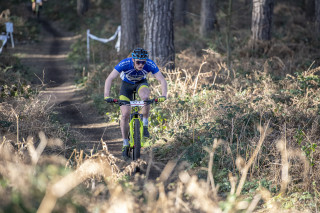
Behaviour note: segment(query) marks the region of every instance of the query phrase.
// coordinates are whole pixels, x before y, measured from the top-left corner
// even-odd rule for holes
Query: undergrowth
[[[3,199],[0,204],[4,211],[61,212],[69,211],[106,212],[122,211],[133,212],[138,209],[144,212],[254,212],[300,212],[319,211],[319,170],[320,154],[319,149],[320,91],[318,43],[313,36],[311,27],[304,24],[302,15],[295,6],[277,4],[274,14],[285,13],[288,19],[275,18],[275,31],[272,42],[254,51],[247,45],[250,33],[242,28],[244,19],[237,19],[235,25],[240,28],[232,32],[232,67],[227,67],[224,31],[216,32],[214,41],[200,38],[196,35],[197,18],[193,17],[188,27],[176,27],[178,49],[175,70],[161,69],[169,84],[168,100],[160,105],[153,107],[150,116],[150,130],[153,137],[143,160],[136,162],[125,162],[114,157],[108,150],[107,144],[101,140],[102,150],[86,153],[64,143],[70,135],[68,125],[62,126],[57,121],[48,100],[43,100],[36,90],[22,80],[9,83],[8,79],[20,79],[22,67],[10,65],[17,59],[9,58],[10,63],[1,65],[1,71],[6,77],[0,81],[7,86],[1,87],[0,122],[1,137],[0,152],[0,194]],[[101,45],[92,42],[90,65],[85,62],[85,35],[73,46],[69,59],[76,63],[77,77],[76,84],[87,89],[89,98],[93,99],[96,107],[111,120],[119,119],[119,108],[112,106],[106,106],[103,101],[104,81],[119,59],[114,53],[113,44]],[[85,20],[85,26],[96,26],[91,30],[99,36],[111,35],[119,23],[113,19],[104,22],[100,12],[96,17],[93,9]],[[58,20],[65,11],[69,11],[67,28],[71,29],[78,22],[69,14],[76,13],[72,5],[76,1],[70,1],[61,8],[60,2],[46,9],[47,15]],[[110,10],[112,1],[98,1],[93,7],[101,12]],[[156,80],[150,77],[152,96],[156,97],[161,94],[161,89]],[[117,97],[120,81],[118,78],[112,89],[112,97]],[[133,175],[134,168],[138,165],[143,169],[143,175]],[[157,179],[150,179],[150,168],[160,173]],[[114,9],[107,17],[117,16]]]
[[[295,18],[286,20],[287,28],[300,28],[299,33],[309,39],[303,41],[303,45],[298,42],[288,44],[288,41],[300,39],[298,35],[286,34],[277,24],[274,31],[278,33],[268,45],[262,44],[259,50],[254,50],[247,44],[250,36],[248,30],[239,29],[233,32],[232,45],[232,68],[226,65],[226,51],[223,31],[216,32],[214,42],[198,37],[195,28],[189,27],[196,25],[197,21],[195,17],[190,18],[189,25],[184,28],[176,27],[177,42],[179,51],[176,55],[176,70],[161,69],[169,83],[169,93],[168,100],[160,106],[154,106],[150,115],[150,125],[153,138],[151,147],[154,153],[156,161],[166,163],[173,159],[179,159],[179,162],[188,162],[187,170],[201,180],[209,178],[208,169],[212,172],[214,184],[220,185],[216,192],[228,201],[234,184],[230,179],[229,173],[240,179],[243,171],[243,167],[249,160],[256,149],[261,136],[261,128],[268,123],[268,131],[259,151],[248,170],[248,175],[241,192],[248,198],[253,198],[257,189],[266,188],[272,201],[284,201],[277,204],[280,208],[293,210],[293,203],[299,203],[298,209],[302,211],[306,209],[316,210],[318,203],[318,199],[313,200],[309,197],[317,197],[319,189],[315,186],[319,181],[318,171],[319,153],[319,79],[318,74],[319,70],[318,54],[312,45],[320,45],[313,36],[311,25],[302,26],[304,17],[299,13]],[[95,100],[95,104],[102,113],[108,112],[109,119],[119,119],[119,109],[103,105],[103,80],[108,76],[119,58],[109,55],[103,50],[110,46],[94,45],[92,50],[95,57],[83,82],[89,92]],[[151,85],[153,98],[161,95],[161,88],[151,76],[148,80]],[[213,159],[207,149],[212,146],[216,138],[223,141],[215,151]],[[284,159],[281,147],[284,142],[287,152],[288,170],[284,172]],[[117,97],[118,85],[116,81],[112,90],[113,97]],[[298,12],[293,5],[286,13]],[[275,10],[277,14],[283,5],[279,4]],[[296,196],[305,197],[298,201],[292,198]],[[101,58],[108,58],[108,63],[101,62]],[[267,201],[265,206],[262,205],[258,208],[269,208]],[[276,24],[282,21],[275,17]],[[208,168],[212,160],[212,168]],[[239,26],[244,23],[238,21]],[[283,192],[288,192],[286,197]],[[196,42],[190,42],[191,38]]]

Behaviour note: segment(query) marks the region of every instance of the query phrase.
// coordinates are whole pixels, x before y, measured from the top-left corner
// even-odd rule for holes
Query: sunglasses
[[[146,63],[146,61],[136,61],[134,62],[138,65],[142,64],[143,65],[147,64]]]

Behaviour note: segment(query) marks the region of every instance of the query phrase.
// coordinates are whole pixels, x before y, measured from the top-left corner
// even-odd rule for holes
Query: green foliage
[[[22,97],[25,98],[29,98],[37,93],[36,87],[32,86],[29,81],[31,78],[27,68],[22,65],[17,57],[10,54],[0,55],[0,103],[8,99],[13,98],[18,98]]]
[[[260,118],[259,114],[252,112],[247,112],[246,106],[242,104],[236,103],[225,102],[221,100],[216,100],[210,111],[223,111],[223,114],[212,116],[204,121],[198,116],[203,116],[203,114],[199,114],[202,106],[206,106],[210,100],[206,97],[196,97],[193,99],[177,99],[168,105],[174,106],[170,114],[171,118],[166,119],[167,124],[165,129],[161,129],[161,124],[158,120],[165,119],[154,112],[151,114],[150,119],[155,132],[160,131],[160,136],[164,130],[164,132],[171,136],[177,135],[181,139],[179,144],[179,150],[185,148],[186,152],[183,159],[189,162],[194,168],[208,165],[208,153],[202,149],[205,147],[211,147],[214,138],[220,138],[230,141],[230,131],[233,127],[231,126],[239,127],[233,129],[234,137],[232,138],[231,149],[236,150],[237,135],[241,135],[245,138],[249,137],[254,137],[256,133],[254,129],[256,123],[260,122]],[[188,121],[175,126],[171,126],[170,122],[177,122],[187,111],[189,119]],[[231,159],[226,156],[224,159],[225,166],[228,165],[231,170],[232,168],[232,164]],[[245,147],[239,147],[240,153],[245,153]],[[245,124],[247,127],[245,131],[241,128]],[[162,109],[162,113],[166,115],[166,109]],[[218,156],[216,160],[218,161],[222,159]],[[222,148],[217,151],[223,152]],[[210,90],[209,93],[211,95]]]
[[[308,140],[306,140],[306,135],[303,131],[302,129],[298,129],[296,135],[293,137],[297,140],[296,141],[301,148],[301,149],[304,153],[312,166],[314,166],[315,161],[313,157],[313,153],[315,152],[318,145],[316,144],[318,143],[313,143]]]
[[[151,106],[152,108],[150,113],[150,117],[149,119],[150,121],[149,126],[154,129],[152,130],[159,133],[163,133],[167,128],[167,120],[169,119],[169,115],[168,113],[163,111],[160,107],[157,107]]]
[[[318,75],[312,75],[314,74],[306,75],[303,73],[295,73],[297,77],[297,81],[300,89],[303,93],[304,94],[306,93],[307,89],[315,89],[319,88],[320,84],[320,79]]]
[[[85,87],[88,80],[88,77],[86,76],[85,76],[78,78],[76,81],[76,85],[79,87]]]
[[[31,85],[9,85],[11,86],[4,84],[6,85],[1,86],[0,89],[0,102],[1,102],[10,97],[21,97],[28,98],[36,93],[30,86]]]
[[[314,195],[308,192],[295,192],[287,196],[281,196],[281,194],[280,194],[272,199],[279,202],[280,204],[281,202],[281,207],[284,209],[299,209],[300,205],[313,209],[317,207],[316,206],[314,202]]]
[[[103,94],[93,94],[91,98],[93,99],[95,107],[98,109],[100,114],[101,114],[105,113],[106,107],[106,101],[105,103]]]
[[[76,65],[81,66],[80,71],[82,71],[81,69],[83,64],[85,63],[86,55],[86,43],[84,39],[79,39],[70,46],[71,50],[68,55],[68,60],[73,63],[74,66],[79,69]]]
[[[269,190],[271,192],[276,192],[274,187],[272,187],[272,181],[269,181],[265,178],[264,178],[260,180],[254,180],[245,182],[243,189],[243,193],[255,193],[258,188],[261,187],[262,187]]]

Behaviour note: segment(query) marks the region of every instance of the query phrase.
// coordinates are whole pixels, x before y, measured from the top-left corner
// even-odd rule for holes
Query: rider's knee
[[[144,93],[140,94],[140,96],[141,100],[145,100],[144,101],[149,99],[150,93]]]
[[[122,115],[121,119],[124,121],[129,121],[130,115],[130,113],[122,113]]]
[[[139,89],[139,95],[142,101],[143,100],[148,100],[150,95],[150,89],[147,87],[141,87],[143,88]]]
[[[149,99],[149,96],[145,96],[141,97],[141,100],[145,101]]]

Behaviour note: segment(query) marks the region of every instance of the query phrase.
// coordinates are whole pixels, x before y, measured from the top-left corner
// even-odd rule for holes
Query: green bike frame
[[[130,101],[113,99],[112,101],[107,101],[110,103],[117,103],[121,106],[124,105],[128,105],[131,107],[131,111],[129,125],[129,141],[130,147],[129,152],[133,151],[132,152],[132,160],[136,160],[140,158],[140,155],[141,147],[144,147],[145,141],[146,140],[143,135],[144,131],[142,119],[142,115],[139,112],[141,108],[147,105],[158,102],[158,99],[153,99],[145,101],[139,101],[135,100],[135,93],[133,93],[134,97],[134,101]]]
[[[131,116],[132,118],[129,123],[130,134],[130,138],[129,143],[130,143],[130,147],[133,148],[135,143],[134,138],[134,124],[137,119],[140,124],[140,139],[141,147],[145,146],[144,145],[145,140],[143,136],[143,123],[139,115],[139,107],[137,106],[133,107],[132,106],[131,112]]]

